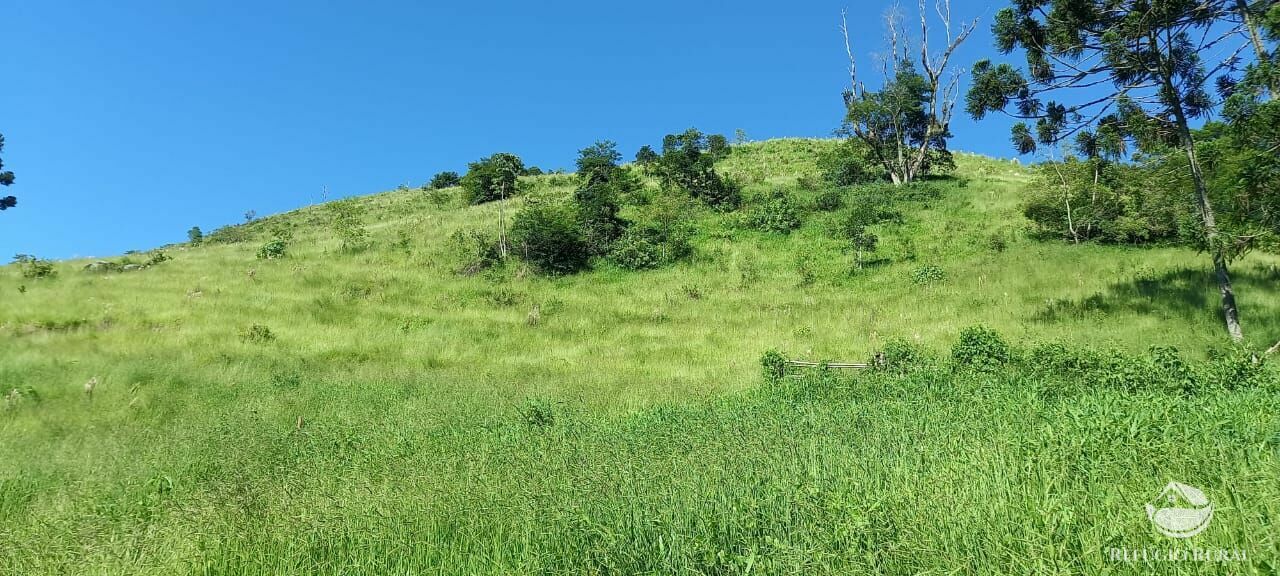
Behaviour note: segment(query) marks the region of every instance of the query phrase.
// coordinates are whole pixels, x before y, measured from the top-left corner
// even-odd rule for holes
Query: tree
[[[433,176],[428,185],[428,189],[436,190],[453,187],[457,186],[461,184],[461,178],[457,172],[451,171],[442,171]]]
[[[499,248],[501,257],[505,259],[508,254],[508,240],[506,230],[505,209],[506,199],[517,191],[518,177],[526,170],[522,161],[517,155],[506,153],[496,153],[477,162],[470,163],[468,172],[460,181],[472,205],[495,200],[499,200]]]
[[[894,185],[910,183],[928,172],[933,165],[941,166],[951,163],[946,141],[951,137],[949,125],[958,95],[958,73],[946,78],[951,56],[976,27],[977,20],[962,26],[954,35],[951,25],[950,0],[939,0],[935,7],[945,31],[946,47],[941,53],[931,54],[929,47],[929,25],[924,0],[920,0],[920,31],[918,57],[911,56],[914,49],[907,38],[901,14],[895,10],[887,14],[889,53],[882,58],[881,69],[884,84],[879,91],[868,90],[859,77],[849,38],[846,19],[842,13],[842,30],[849,62],[850,86],[844,93],[846,116],[841,132],[865,143]]]
[[[198,226],[194,226],[188,230],[188,239],[190,244],[195,245],[201,244],[204,236],[202,230]]]
[[[648,166],[657,162],[660,158],[656,151],[649,145],[643,145],[637,152],[635,156],[635,163],[642,166]]]
[[[3,170],[4,165],[1,157],[0,160],[0,186],[8,187],[14,183],[15,177],[12,171]],[[16,197],[11,195],[0,197],[0,212],[15,207],[17,203]],[[4,144],[4,139],[3,134],[0,134],[0,152],[3,152]]]
[[[610,250],[613,243],[625,231],[626,223],[618,215],[620,208],[618,198],[630,195],[639,184],[626,169],[620,166],[622,155],[617,152],[615,143],[611,141],[602,141],[580,151],[576,164],[580,184],[573,195],[577,207],[578,219],[584,239],[593,255],[604,255]]]
[[[1247,17],[1251,9],[1238,0],[1022,0],[998,13],[992,28],[998,50],[1006,54],[1021,48],[1025,53],[1027,75],[1010,65],[978,61],[973,70],[973,84],[966,98],[966,109],[977,120],[989,113],[1014,107],[1013,117],[1036,121],[1034,134],[1025,121],[1015,124],[1011,139],[1021,153],[1033,152],[1039,144],[1057,144],[1078,133],[1094,131],[1109,139],[1133,141],[1140,150],[1156,152],[1170,146],[1180,149],[1187,161],[1201,232],[1201,245],[1212,257],[1228,333],[1237,341],[1243,337],[1229,271],[1232,239],[1222,232],[1200,160],[1191,122],[1211,117],[1216,104],[1206,87],[1210,79],[1221,78],[1219,86],[1229,86],[1241,52],[1251,45]],[[1069,106],[1043,97],[1065,91],[1083,94]]]
[[[716,156],[712,154],[708,137],[693,127],[680,134],[669,134],[664,137],[659,165],[659,174],[665,186],[677,188],[719,210],[734,210],[741,204],[741,193],[738,185],[721,177],[714,169]]]
[[[467,174],[461,178],[460,184],[466,192],[470,203],[477,204],[498,200],[514,194],[518,178],[525,170],[524,164],[518,156],[508,153],[496,153],[490,156],[469,164]]]

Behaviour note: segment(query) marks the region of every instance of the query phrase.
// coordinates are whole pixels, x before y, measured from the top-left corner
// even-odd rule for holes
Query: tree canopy
[[[0,186],[8,187],[14,183],[15,177],[13,171],[4,170],[3,158],[0,158]],[[17,203],[16,197],[11,195],[0,197],[0,211],[15,207]],[[3,152],[4,144],[4,136],[0,133],[0,152]]]

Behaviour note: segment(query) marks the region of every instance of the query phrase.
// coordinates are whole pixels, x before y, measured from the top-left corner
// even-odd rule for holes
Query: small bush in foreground
[[[786,357],[779,351],[775,349],[770,349],[763,354],[760,361],[764,378],[767,382],[774,383],[778,382],[785,376],[786,364]]]
[[[993,371],[1008,363],[1011,357],[1009,346],[998,333],[984,326],[972,326],[962,330],[959,339],[953,347],[951,356],[954,363],[958,366],[985,372]]]
[[[923,365],[927,358],[926,353],[919,347],[908,340],[901,338],[893,338],[886,342],[884,348],[874,359],[873,368],[879,370],[897,373],[905,373]]]

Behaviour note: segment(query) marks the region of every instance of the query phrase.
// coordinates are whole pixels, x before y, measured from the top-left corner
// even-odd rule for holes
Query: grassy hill
[[[1192,396],[1106,388],[1050,395],[1022,374],[958,375],[937,366],[907,375],[820,376],[762,388],[759,359],[770,348],[804,359],[865,360],[896,337],[944,357],[963,327],[984,323],[1014,342],[1050,341],[1144,353],[1151,346],[1176,346],[1192,360],[1226,344],[1207,258],[1186,249],[1075,245],[1030,240],[1018,205],[1030,171],[1007,161],[959,154],[957,179],[937,183],[938,196],[905,202],[902,223],[878,225],[882,247],[862,269],[829,232],[837,215],[813,210],[799,230],[785,236],[748,230],[732,214],[698,213],[695,258],[669,268],[635,273],[606,266],[568,277],[543,277],[514,264],[463,276],[448,240],[456,231],[496,227],[498,205],[469,206],[415,189],[358,197],[372,246],[356,254],[341,250],[325,206],[310,207],[240,226],[241,242],[169,247],[171,260],[131,273],[86,273],[86,261],[58,262],[54,279],[24,279],[13,265],[0,269],[0,391],[11,393],[0,426],[0,573],[744,573],[1093,572],[1141,567],[1107,564],[1098,547],[1163,544],[1143,520],[1115,522],[1172,478],[1203,486],[1229,505],[1211,543],[1250,547],[1251,571],[1276,570],[1280,487],[1280,400],[1272,387]],[[810,203],[817,194],[796,184],[817,174],[815,157],[829,141],[779,140],[739,146],[717,169],[747,183],[747,197],[785,185]],[[1252,254],[1234,268],[1246,335],[1255,347],[1280,339],[1280,258]],[[255,259],[269,229],[285,224],[294,230],[285,259]],[[529,177],[532,194],[570,194],[570,175]],[[942,277],[917,283],[926,266]]]

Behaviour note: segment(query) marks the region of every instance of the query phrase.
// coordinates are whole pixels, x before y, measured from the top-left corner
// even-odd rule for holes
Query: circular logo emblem
[[[1169,482],[1156,499],[1145,506],[1147,516],[1160,533],[1170,538],[1189,538],[1202,532],[1209,524],[1213,516],[1213,508],[1207,496],[1200,489],[1177,482]]]

